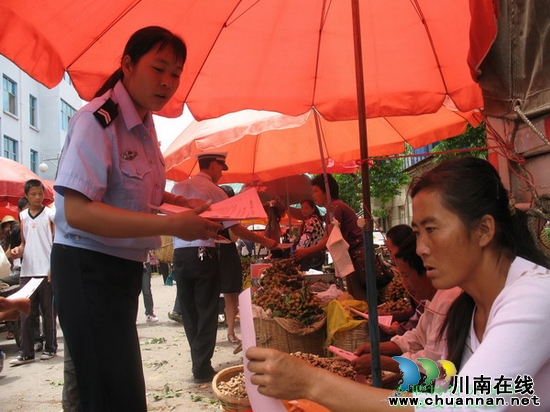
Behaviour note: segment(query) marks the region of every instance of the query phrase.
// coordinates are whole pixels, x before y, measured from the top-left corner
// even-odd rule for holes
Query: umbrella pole
[[[315,123],[317,136],[318,140],[318,144],[322,166],[322,172],[324,180],[325,190],[327,197],[327,204],[330,205],[331,203],[330,187],[329,186],[327,174],[327,169],[324,158],[323,148],[322,131],[320,123],[319,114],[314,107],[313,112],[315,119]],[[332,209],[328,206],[326,211],[329,216],[329,222],[332,222],[333,216]]]
[[[360,146],[363,203],[364,216],[366,223],[363,228],[366,287],[369,318],[368,322],[370,339],[372,370],[372,378],[373,386],[382,387],[381,377],[380,344],[377,305],[377,292],[374,262],[373,223],[371,218],[370,181],[368,163],[368,152],[366,118],[366,109],[364,85],[359,5],[359,0],[351,0],[353,25],[356,81]]]

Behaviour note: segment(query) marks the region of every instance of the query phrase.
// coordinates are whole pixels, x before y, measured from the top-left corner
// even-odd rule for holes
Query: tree
[[[400,193],[401,188],[409,182],[409,176],[403,172],[404,165],[403,159],[397,158],[392,159],[374,160],[369,170],[370,176],[370,189],[371,197],[377,199],[383,203],[380,207],[372,211],[373,215],[379,217],[386,217],[388,213],[385,205]],[[339,185],[340,199],[346,203],[356,211],[362,210],[362,181],[360,171],[353,174],[343,174],[334,176]]]
[[[370,169],[370,183],[371,197],[380,201],[383,205],[371,211],[375,217],[387,217],[389,213],[386,206],[393,198],[401,193],[401,189],[410,182],[410,176],[403,172],[405,166],[402,158],[375,159]],[[462,152],[456,150],[482,148],[486,146],[486,138],[485,123],[481,124],[474,128],[469,125],[464,133],[458,136],[441,141],[433,147],[432,152],[448,152],[448,153],[432,155],[432,162],[439,163],[452,157],[473,156],[487,158],[487,150],[474,150]],[[333,175],[339,184],[340,198],[357,212],[362,209],[362,189],[361,174],[359,172],[352,174]]]
[[[360,173],[357,172],[352,174],[335,174],[334,177],[338,184],[339,188],[339,196],[342,201],[351,207],[354,211],[358,212],[362,207],[362,195],[360,183],[361,180]]]
[[[410,179],[409,175],[403,172],[404,166],[403,158],[392,158],[383,160],[375,160],[370,169],[370,175],[371,197],[379,200],[383,204],[372,211],[374,216],[383,218],[388,216],[389,212],[387,209],[386,204],[392,201],[394,197],[400,194],[403,186],[409,183]]]
[[[433,162],[437,164],[454,157],[459,157],[472,156],[487,159],[487,150],[473,150],[461,152],[455,152],[459,150],[481,148],[486,147],[486,134],[485,123],[483,122],[474,128],[468,124],[467,129],[463,134],[439,142],[432,150],[434,152],[449,152],[447,153],[433,155]]]

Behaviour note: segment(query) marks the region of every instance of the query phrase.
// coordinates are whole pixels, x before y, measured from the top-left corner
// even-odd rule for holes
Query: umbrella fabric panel
[[[196,157],[199,152],[213,150],[228,151],[227,162],[230,168],[222,176],[223,182],[236,182],[267,181],[286,176],[304,173],[321,173],[323,163],[330,165],[334,163],[341,166],[360,159],[359,136],[357,121],[340,121],[332,122],[319,117],[323,155],[320,154],[316,122],[316,114],[313,110],[301,116],[290,116],[269,112],[243,111],[200,122],[192,122],[174,141],[164,153],[168,178],[179,181],[199,172]],[[370,156],[381,156],[404,152],[406,141],[415,148],[465,132],[467,121],[474,126],[478,124],[479,112],[462,113],[442,107],[436,114],[368,119],[367,124],[369,152]],[[334,172],[341,170],[347,171],[345,167],[337,167]]]
[[[350,2],[346,0],[323,1],[319,0],[211,0],[207,2],[195,0],[45,0],[38,2],[30,0],[5,0],[0,3],[0,19],[3,29],[0,35],[0,52],[36,79],[50,87],[59,83],[67,69],[80,96],[87,101],[91,98],[103,80],[117,68],[124,43],[134,31],[146,25],[161,25],[181,35],[188,45],[188,57],[179,91],[161,114],[172,117],[180,116],[185,100],[196,119],[214,118],[226,113],[248,108],[276,111],[297,115],[315,107],[329,120],[357,118],[351,10]],[[452,0],[394,0],[385,2],[371,0],[360,3],[367,117],[377,117],[436,112],[448,94],[462,111],[482,107],[481,91],[471,77],[466,60],[469,48],[470,12],[468,2]],[[475,0],[489,4],[493,0]]]
[[[25,166],[10,159],[0,157],[0,169],[2,172],[0,178],[0,206],[6,206],[8,203],[12,205],[17,205],[19,200],[24,194],[24,185],[27,180],[34,179],[40,180],[45,185],[45,198],[44,203],[47,204],[52,203],[54,198],[54,193],[52,185],[42,179]]]

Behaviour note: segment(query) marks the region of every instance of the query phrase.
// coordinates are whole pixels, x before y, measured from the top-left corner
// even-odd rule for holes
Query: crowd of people
[[[55,212],[43,205],[44,185],[38,180],[27,181],[24,190],[27,206],[22,206],[18,219],[2,218],[6,258],[10,258],[12,271],[5,279],[23,287],[32,279],[42,280],[29,300],[0,300],[3,320],[20,318],[22,328],[20,354],[9,362],[15,366],[33,362],[39,350],[41,361],[53,358],[57,352],[56,317],[61,325],[65,342],[63,410],[100,411],[147,411],[146,393],[136,323],[139,295],[143,293],[146,321],[157,322],[152,298],[150,252],[160,247],[160,234],[174,237],[173,275],[177,286],[173,313],[182,324],[191,354],[191,370],[195,383],[209,383],[217,372],[212,364],[216,342],[220,297],[223,293],[228,342],[241,343],[234,330],[243,275],[236,239],[263,245],[268,250],[276,251],[279,241],[249,230],[236,221],[213,222],[199,216],[212,204],[227,199],[232,191],[217,184],[227,167],[227,153],[207,152],[197,155],[200,172],[165,192],[165,170],[151,113],[161,110],[177,90],[188,52],[182,39],[162,27],[151,26],[136,31],[126,45],[118,68],[96,92],[96,97],[72,117],[55,180]],[[531,376],[542,410],[550,408],[550,351],[545,345],[532,345],[550,340],[550,332],[544,325],[550,309],[550,263],[529,234],[522,211],[509,208],[509,197],[496,170],[485,160],[464,158],[442,163],[413,181],[410,190],[413,209],[412,226],[399,225],[388,232],[386,245],[414,307],[405,319],[384,329],[388,339],[380,345],[383,369],[400,372],[394,355],[417,361],[424,359],[453,361],[460,377],[486,376],[493,384],[501,377]],[[251,346],[246,352],[251,379],[261,394],[280,399],[309,399],[335,411],[383,411],[392,408],[386,400],[395,393],[345,379],[277,350]],[[354,210],[340,199],[338,184],[331,175],[319,175],[312,179],[312,198],[301,201],[303,220],[292,248],[291,258],[300,263],[301,270],[323,269],[328,239],[336,223],[349,247],[353,270],[346,278],[347,289],[354,299],[366,301],[364,234]],[[358,356],[351,364],[360,375],[371,374],[371,347],[367,341],[354,352]],[[172,215],[157,214],[155,208],[166,202],[192,209]],[[443,393],[441,397],[465,397],[469,394]],[[36,346],[36,334],[43,337],[43,347]],[[327,209],[323,217],[318,207]]]

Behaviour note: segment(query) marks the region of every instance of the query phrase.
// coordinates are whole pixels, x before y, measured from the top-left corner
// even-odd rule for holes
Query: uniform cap
[[[224,163],[222,168],[224,171],[228,170],[228,166],[226,164],[226,160],[227,152],[210,152],[206,153],[201,153],[196,155],[196,156],[198,160],[205,159],[212,159],[218,162]]]

